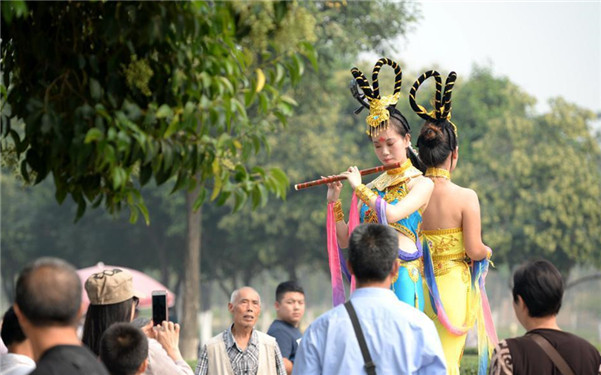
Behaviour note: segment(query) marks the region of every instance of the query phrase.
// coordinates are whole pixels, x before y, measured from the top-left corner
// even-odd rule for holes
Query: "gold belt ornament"
[[[467,266],[466,258],[465,254],[447,254],[449,255],[432,256],[432,260],[434,272],[435,276],[440,276],[446,274],[455,268],[461,268],[465,269]]]
[[[420,274],[424,278],[424,270],[423,259],[421,256],[420,258],[407,262],[397,258],[397,261],[400,267],[404,267],[408,271],[408,275],[415,284],[419,279]],[[398,280],[399,274],[398,274],[393,278],[392,283],[394,283]]]

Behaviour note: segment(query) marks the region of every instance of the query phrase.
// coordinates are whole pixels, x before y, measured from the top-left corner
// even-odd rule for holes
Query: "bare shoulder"
[[[476,192],[472,189],[455,185],[455,189],[454,194],[455,194],[463,200],[465,200],[470,203],[477,203],[478,201],[478,196]]]
[[[434,189],[434,182],[429,178],[425,177],[421,175],[411,179],[409,183],[409,187],[412,188],[416,186],[420,186],[420,188]]]

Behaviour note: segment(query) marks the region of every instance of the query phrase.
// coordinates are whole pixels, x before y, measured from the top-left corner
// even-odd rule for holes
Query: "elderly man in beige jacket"
[[[244,287],[234,291],[228,304],[228,309],[233,317],[233,324],[223,332],[209,340],[203,347],[199,355],[199,359],[195,374],[200,375],[286,375],[285,369],[280,350],[274,338],[254,329],[256,323],[261,310],[261,302],[259,294],[252,287]]]

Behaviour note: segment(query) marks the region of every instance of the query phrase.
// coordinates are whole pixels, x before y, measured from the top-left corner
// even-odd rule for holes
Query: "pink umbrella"
[[[148,308],[152,307],[152,299],[151,295],[153,290],[167,290],[167,303],[170,308],[175,304],[175,294],[162,284],[153,278],[142,272],[129,268],[121,266],[104,265],[101,261],[97,265],[77,270],[77,271],[82,283],[82,287],[84,287],[82,299],[87,308],[89,301],[87,294],[85,291],[85,282],[90,275],[104,270],[117,268],[128,271],[132,274],[133,280],[133,288],[137,291],[145,294],[145,297],[140,299],[139,304],[140,308]]]

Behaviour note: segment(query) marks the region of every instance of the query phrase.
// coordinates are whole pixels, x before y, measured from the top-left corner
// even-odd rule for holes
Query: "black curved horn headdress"
[[[403,117],[402,124],[408,128],[408,123],[395,107],[400,97],[400,93],[402,80],[402,71],[399,65],[393,60],[386,58],[380,58],[375,65],[372,74],[372,85],[369,84],[363,73],[356,67],[352,68],[351,72],[354,78],[351,82],[351,93],[363,106],[354,111],[357,115],[363,108],[368,108],[370,112],[366,119],[368,125],[367,134],[374,136],[387,128],[390,117]],[[395,75],[395,79],[393,95],[380,97],[378,77],[380,70],[384,64],[389,65],[394,69]],[[363,93],[359,93],[357,86],[357,84]]]
[[[457,138],[457,128],[455,124],[450,121],[451,117],[451,98],[452,92],[457,76],[455,72],[450,72],[445,82],[444,91],[443,95],[441,75],[437,71],[431,70],[422,74],[416,81],[411,88],[409,94],[409,101],[412,108],[416,114],[425,120],[435,124],[439,124],[444,121],[448,121],[452,125],[455,137]],[[434,77],[436,84],[436,91],[434,103],[435,109],[429,112],[422,106],[416,103],[416,93],[420,85],[430,77]]]

